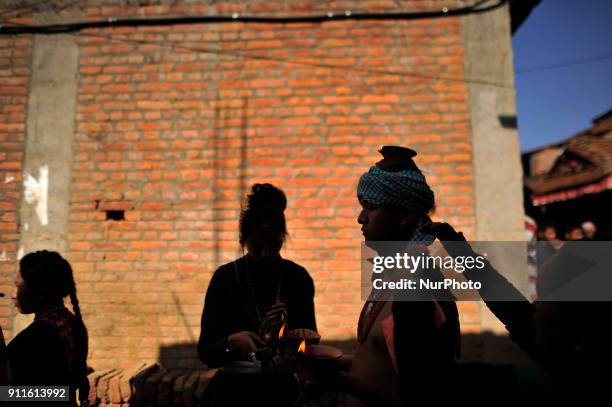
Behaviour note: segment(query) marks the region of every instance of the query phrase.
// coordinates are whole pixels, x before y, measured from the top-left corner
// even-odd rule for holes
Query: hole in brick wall
[[[106,215],[106,220],[121,221],[125,220],[125,211],[123,210],[107,210],[105,211]]]
[[[119,201],[96,201],[96,209],[104,212],[106,216],[106,220],[121,221],[125,221],[125,212],[134,208],[134,207],[131,201],[125,201],[121,200]]]

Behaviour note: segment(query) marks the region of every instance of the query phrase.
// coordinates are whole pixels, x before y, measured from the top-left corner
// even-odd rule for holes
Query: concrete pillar
[[[52,250],[64,253],[67,247],[71,176],[77,97],[79,49],[75,35],[36,35],[33,42],[32,65],[27,118],[27,134],[24,159],[23,195],[20,207],[20,235],[19,258],[29,252],[43,249]],[[78,12],[42,13],[35,15],[34,24],[49,24],[79,20],[80,16]],[[13,336],[22,330],[31,320],[31,316],[18,315],[14,320]]]
[[[462,17],[462,28],[465,45],[465,74],[468,84],[473,154],[475,211],[476,217],[476,240],[481,241],[525,241],[522,190],[522,173],[518,133],[515,125],[516,107],[509,5],[490,12]],[[526,269],[527,258],[525,248],[517,247],[514,251],[500,250],[496,253],[488,253],[489,260],[523,293],[527,293],[528,279]],[[497,335],[507,335],[506,330],[488,310],[481,302],[482,331],[490,331]],[[485,342],[484,357],[496,350],[488,350]]]

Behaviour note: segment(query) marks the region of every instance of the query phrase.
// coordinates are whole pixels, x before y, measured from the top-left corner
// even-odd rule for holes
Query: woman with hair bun
[[[71,266],[61,255],[56,252],[43,250],[28,254],[20,260],[12,298],[19,312],[25,314],[35,314],[34,321],[8,344],[7,351],[12,386],[69,386],[69,405],[76,405],[76,390],[79,389],[80,399],[86,399],[88,394],[87,368],[86,363],[88,348],[88,339],[87,330],[83,322],[76,293],[76,287]],[[69,295],[74,314],[64,306],[63,299]]]
[[[278,334],[282,324],[286,323],[286,329],[306,328],[316,330],[314,307],[314,286],[312,278],[304,268],[280,256],[280,251],[287,235],[284,211],[288,202],[283,191],[268,183],[253,185],[241,214],[239,225],[239,241],[245,256],[218,268],[211,279],[205,298],[198,349],[201,361],[212,368],[221,368],[210,384],[205,398],[208,405],[232,406],[246,404],[275,406],[290,405],[298,398],[297,383],[291,373],[264,374],[259,370],[257,358],[266,351],[268,340]]]

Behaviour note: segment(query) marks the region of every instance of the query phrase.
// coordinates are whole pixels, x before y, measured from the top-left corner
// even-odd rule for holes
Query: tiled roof
[[[525,154],[530,158],[531,168],[547,168],[546,172],[536,175],[526,174],[525,183],[533,192],[535,196],[584,186],[590,183],[598,182],[612,174],[612,109],[605,114],[595,119],[592,127],[571,137],[563,142],[553,146],[548,146]],[[555,149],[559,151],[558,157],[551,162],[550,149]],[[566,161],[580,161],[576,168],[566,165]]]

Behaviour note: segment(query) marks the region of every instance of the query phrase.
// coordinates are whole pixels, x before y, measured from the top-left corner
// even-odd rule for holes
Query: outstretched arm
[[[487,261],[485,261],[485,268],[481,270],[466,269],[464,274],[467,279],[483,283],[479,293],[487,306],[493,313],[505,326],[514,342],[533,358],[537,360],[538,356],[535,347],[535,314],[533,305],[503,276]],[[456,257],[461,256],[477,256],[461,232],[456,232],[453,227],[446,223],[434,223],[427,226],[425,232],[436,236],[442,243],[449,255]],[[496,300],[503,297],[504,301]]]

